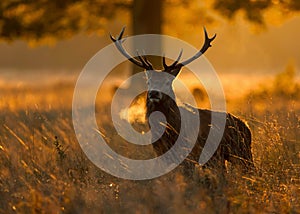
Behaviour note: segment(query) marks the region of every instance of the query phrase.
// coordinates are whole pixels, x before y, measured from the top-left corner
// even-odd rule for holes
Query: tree
[[[28,0],[19,0],[13,1],[5,0],[0,2],[0,38],[7,41],[12,41],[16,39],[23,39],[29,41],[37,41],[47,39],[61,39],[68,38],[75,34],[83,31],[88,32],[95,32],[105,28],[106,23],[122,10],[130,11],[132,24],[133,34],[141,34],[146,33],[161,34],[162,12],[162,0],[156,0],[149,1],[145,0],[135,0],[131,1],[113,0],[66,0],[62,1],[54,0],[40,0],[36,1]],[[139,71],[136,67],[133,72]]]
[[[132,14],[133,34],[150,33],[161,33],[162,11],[162,1],[158,0],[147,1],[145,0],[137,0],[129,1],[115,0],[111,1],[107,0],[66,0],[62,1],[54,0],[40,0],[36,1],[28,0],[18,0],[14,1],[4,0],[0,4],[0,38],[6,40],[23,39],[27,40],[34,39],[38,40],[43,38],[52,36],[59,39],[69,37],[81,31],[93,32],[105,27],[107,20],[111,19],[121,10],[128,10]]]
[[[167,1],[155,0],[150,1],[144,0],[66,0],[62,1],[56,0],[2,0],[0,3],[0,38],[6,40],[23,39],[27,40],[34,39],[38,40],[46,37],[65,38],[83,31],[90,32],[94,32],[104,28],[108,20],[111,19],[122,10],[128,11],[132,14],[133,34],[148,33],[160,33],[162,28],[163,12],[168,12],[168,8],[173,5],[191,10],[197,11],[197,7],[192,9],[185,5],[191,4],[191,1],[183,0],[165,0]],[[271,8],[276,8],[285,14],[300,11],[300,0],[294,0],[215,0],[212,5],[212,9],[227,18],[231,19],[240,11],[244,12],[246,18],[252,22],[263,24],[265,20],[264,12]],[[199,16],[191,11],[185,11],[190,12],[191,16]],[[207,4],[211,1],[205,0],[203,4]],[[168,17],[171,19],[177,19],[177,17]]]
[[[206,12],[206,10],[211,10],[216,12],[228,19],[233,19],[241,10],[249,21],[260,25],[264,25],[266,18],[264,14],[271,8],[281,11],[286,17],[290,13],[296,12],[300,10],[300,0],[215,0],[211,4],[209,0],[202,1],[174,0],[167,0],[165,1],[159,0],[66,0],[62,1],[56,0],[2,0],[0,3],[0,39],[7,41],[12,41],[16,39],[22,39],[28,41],[38,41],[46,39],[61,39],[68,38],[80,32],[98,32],[104,29],[109,21],[119,14],[125,11],[131,18],[132,34],[136,34],[151,33],[158,34],[162,33],[162,26],[164,22],[167,25],[172,24],[171,28],[178,29],[178,17],[184,13],[191,17],[192,22],[196,23]],[[178,14],[170,15],[170,8],[178,8]],[[200,9],[205,5],[210,4],[210,8]]]
[[[114,0],[116,1],[100,0],[66,0],[62,1],[56,0],[39,0],[35,1],[31,0],[18,0],[14,1],[4,0],[0,2],[0,37],[5,40],[23,39],[28,40],[38,40],[49,37],[53,37],[60,39],[69,37],[81,31],[91,32],[96,31],[104,27],[107,19],[112,18],[118,11],[117,9],[123,8],[128,9],[133,8],[130,2]]]
[[[244,12],[246,19],[257,24],[261,25],[265,25],[266,18],[264,14],[267,10],[272,8],[277,10],[286,16],[295,12],[300,12],[300,0],[240,0],[236,1],[230,0],[215,0],[213,6],[213,8],[225,17],[229,19],[234,18],[236,14],[240,11]]]
[[[146,0],[134,0],[133,2],[132,15],[133,35],[144,34],[161,34],[162,32],[162,24],[161,24],[163,20],[162,15],[162,1],[160,0],[150,0],[152,1]],[[150,59],[153,63],[155,65],[159,64],[159,60],[161,60],[157,57],[151,57]],[[134,65],[133,69],[133,73],[138,73],[141,69]],[[160,44],[155,44],[160,47],[162,45]]]

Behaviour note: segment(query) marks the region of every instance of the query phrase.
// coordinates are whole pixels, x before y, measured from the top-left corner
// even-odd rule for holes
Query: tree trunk
[[[133,29],[133,35],[144,34],[161,34],[162,32],[162,7],[163,1],[161,0],[134,0],[133,3],[132,19]],[[153,64],[154,68],[160,67],[161,65],[161,58],[159,57],[154,57],[150,56],[152,57],[147,57],[151,62]],[[138,67],[134,66],[133,69],[133,74],[134,74],[141,71],[142,69]],[[149,44],[150,47],[154,45],[158,46],[158,48],[161,48],[161,44]],[[134,44],[134,49],[138,49],[138,44]]]

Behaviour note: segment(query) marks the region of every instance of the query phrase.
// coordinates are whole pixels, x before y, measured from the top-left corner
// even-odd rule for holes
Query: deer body
[[[197,139],[192,150],[184,162],[197,163],[206,141],[211,128],[217,128],[217,124],[212,124],[212,113],[218,117],[225,116],[226,123],[222,139],[217,150],[215,152],[212,157],[206,165],[208,167],[225,168],[225,160],[229,161],[232,165],[241,167],[245,172],[254,168],[251,149],[251,132],[247,125],[241,120],[230,113],[220,112],[213,112],[209,110],[199,109],[188,105],[182,106],[177,105],[174,92],[172,87],[172,83],[179,73],[182,67],[200,57],[210,46],[215,37],[209,38],[205,29],[205,42],[202,48],[192,57],[180,63],[179,62],[182,54],[182,50],[177,59],[172,65],[167,65],[163,56],[163,62],[164,70],[160,71],[154,70],[151,64],[145,56],[138,56],[138,59],[131,57],[122,46],[122,36],[124,32],[124,27],[117,39],[111,37],[119,51],[133,63],[145,69],[146,73],[148,88],[146,102],[146,117],[150,126],[153,138],[157,139],[152,145],[154,150],[158,156],[162,155],[171,149],[174,145],[180,133],[181,123],[180,112],[183,111],[190,117],[199,117],[200,124]],[[159,120],[151,119],[151,115],[156,112],[161,112],[165,117],[165,123]],[[163,125],[165,129],[162,135],[158,139],[154,130]],[[164,93],[156,88],[163,88]]]
[[[185,111],[187,115],[194,116],[199,116],[200,123],[197,140],[192,151],[186,159],[188,162],[197,163],[207,139],[210,129],[215,125],[211,123],[211,114],[213,113],[221,118],[226,113],[226,123],[223,137],[217,150],[206,166],[225,169],[225,159],[234,165],[240,165],[244,171],[247,171],[254,168],[251,150],[251,133],[249,128],[243,121],[231,114],[222,112],[213,112],[209,110],[196,108],[186,104],[183,106],[178,106],[175,100],[175,96],[172,88],[169,84],[165,84],[173,91],[167,93],[173,95],[173,97],[164,94],[154,93],[150,90],[148,90],[146,100],[146,117],[151,128],[153,131],[155,127],[162,126],[161,121],[157,120],[149,120],[150,115],[155,112],[158,111],[164,114],[166,118],[165,132],[157,141],[152,144],[157,156],[163,155],[165,153],[174,145],[178,137],[178,133],[180,133],[180,123],[181,125],[180,111]],[[157,75],[151,76],[148,75],[148,88],[152,88],[151,84],[155,84],[156,80],[151,78],[157,78],[157,84],[167,83],[167,80],[163,80],[162,76],[159,77],[159,72]],[[196,110],[199,114],[195,114]]]

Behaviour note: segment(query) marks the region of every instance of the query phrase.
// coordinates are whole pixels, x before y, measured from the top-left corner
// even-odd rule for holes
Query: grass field
[[[0,91],[0,163],[0,213],[185,213],[300,213],[300,87],[294,78],[293,74],[288,70],[274,78],[270,84],[258,87],[239,98],[228,98],[228,107],[230,111],[247,121],[252,130],[253,136],[253,143],[252,150],[257,171],[249,175],[244,175],[229,166],[225,177],[221,178],[217,173],[207,170],[203,170],[198,167],[192,179],[186,179],[180,167],[164,176],[152,180],[140,181],[123,180],[112,176],[100,170],[88,160],[78,144],[72,125],[72,111],[71,107],[74,84],[57,84],[43,88],[27,87],[3,87]],[[99,125],[112,147],[122,154],[130,156],[133,152],[136,156],[148,157],[152,149],[142,151],[113,136],[114,130],[107,114],[109,106],[106,102],[97,105],[97,112]]]

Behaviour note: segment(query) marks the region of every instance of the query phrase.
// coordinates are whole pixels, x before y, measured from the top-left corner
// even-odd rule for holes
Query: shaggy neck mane
[[[150,125],[149,117],[153,112],[158,111],[162,113],[166,118],[167,124],[165,124],[165,130],[163,134],[160,139],[153,143],[152,145],[158,156],[162,155],[163,154],[169,150],[175,143],[177,139],[180,132],[180,127],[181,123],[180,112],[178,107],[175,101],[174,102],[175,98],[173,99],[165,95],[163,95],[163,97],[159,103],[156,103],[150,102],[147,95],[146,106],[146,117],[151,130],[155,130],[155,128],[160,127],[164,125],[158,120],[152,120]],[[152,133],[153,136],[156,133]]]
[[[166,117],[173,117],[175,113],[179,113],[177,105],[175,101],[175,95],[173,99],[166,95],[164,95],[160,102],[151,102],[147,96],[146,103],[146,114],[147,118],[149,117],[151,113],[155,111],[159,111],[163,113]]]

